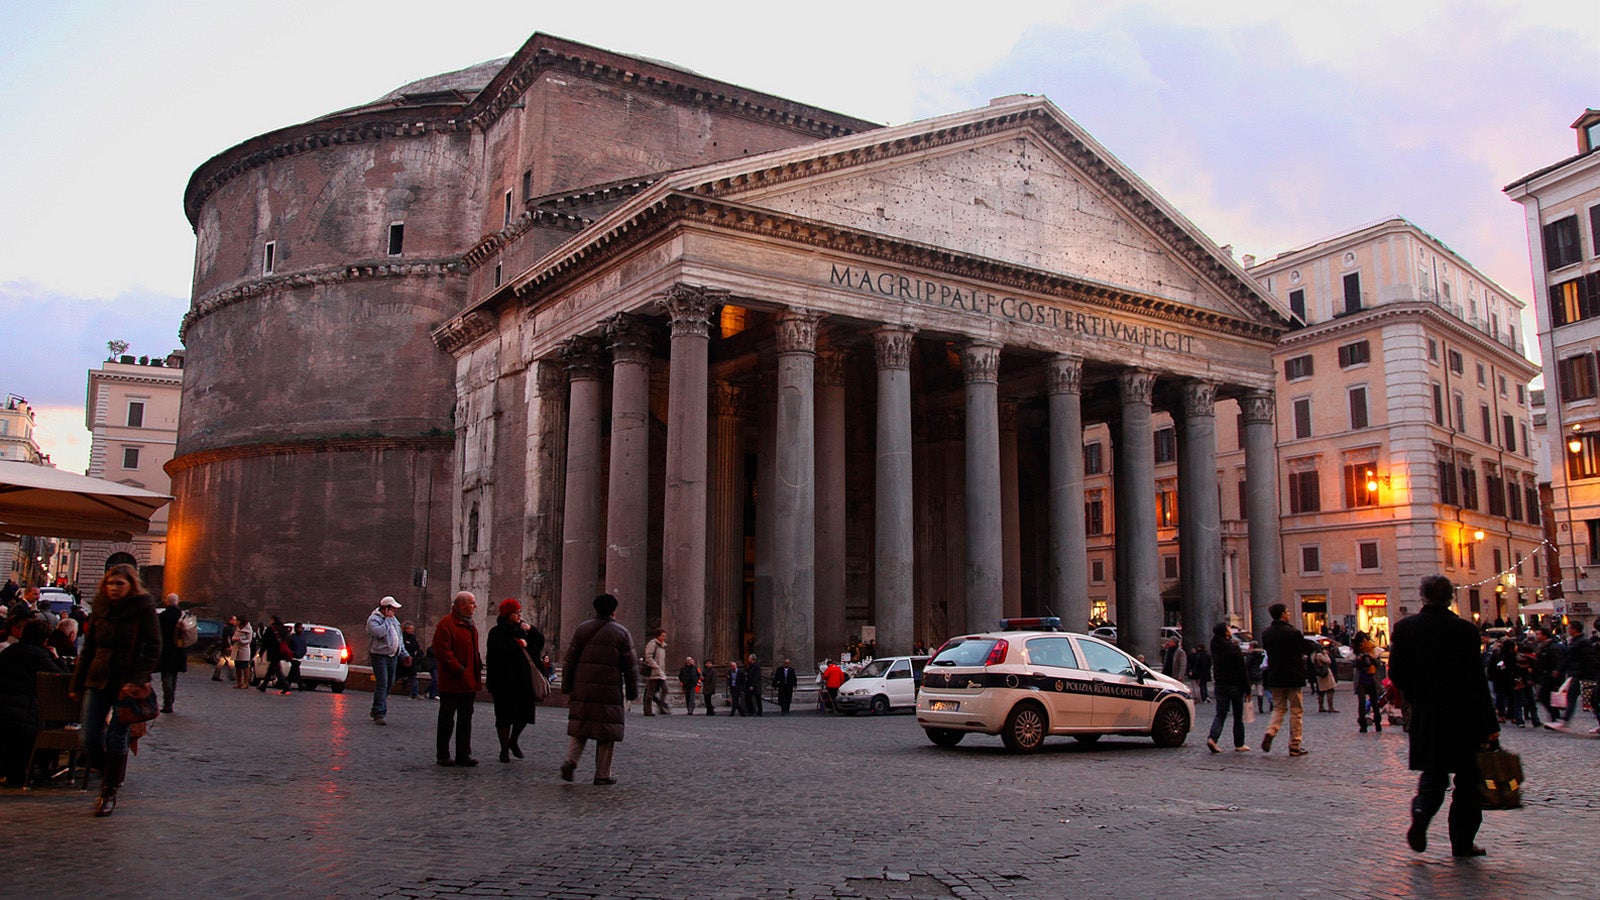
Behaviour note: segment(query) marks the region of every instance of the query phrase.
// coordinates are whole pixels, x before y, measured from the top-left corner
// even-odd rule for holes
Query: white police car
[[[916,708],[917,720],[933,743],[942,747],[956,746],[968,732],[1000,736],[1009,750],[1025,753],[1037,751],[1047,735],[1069,735],[1082,742],[1092,742],[1107,734],[1151,736],[1159,747],[1175,747],[1183,744],[1195,718],[1194,705],[1187,685],[1153,671],[1118,648],[1088,635],[1059,631],[1059,618],[1002,619],[1000,631],[950,638],[927,664]]]

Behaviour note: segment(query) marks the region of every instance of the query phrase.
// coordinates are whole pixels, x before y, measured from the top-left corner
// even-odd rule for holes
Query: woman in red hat
[[[493,698],[496,729],[500,744],[499,762],[509,763],[511,757],[523,758],[523,754],[518,742],[521,733],[535,718],[536,703],[533,688],[534,661],[542,656],[545,639],[539,630],[521,620],[521,603],[515,599],[506,599],[499,606],[497,623],[487,634],[487,687]]]

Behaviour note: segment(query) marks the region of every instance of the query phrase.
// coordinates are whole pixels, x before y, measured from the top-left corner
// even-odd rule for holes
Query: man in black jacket
[[[778,700],[782,715],[788,715],[791,705],[793,693],[797,685],[797,675],[789,658],[785,658],[783,665],[775,669],[772,683],[777,693]]]
[[[1308,751],[1302,745],[1303,723],[1303,690],[1305,683],[1305,642],[1302,632],[1288,622],[1286,604],[1274,603],[1268,609],[1273,621],[1263,632],[1261,642],[1266,653],[1265,685],[1271,692],[1273,704],[1272,717],[1262,740],[1262,750],[1269,753],[1275,737],[1280,730],[1286,711],[1289,715],[1290,733],[1289,756],[1296,757],[1307,755]]]
[[[1482,820],[1475,752],[1498,737],[1498,723],[1485,672],[1480,662],[1478,631],[1472,624],[1458,617],[1449,607],[1454,588],[1446,577],[1435,575],[1421,581],[1422,610],[1394,626],[1388,676],[1411,705],[1409,768],[1420,772],[1417,794],[1411,802],[1411,824],[1406,836],[1411,849],[1422,853],[1426,848],[1426,832],[1431,818],[1442,806],[1446,787],[1454,773],[1454,789],[1448,820],[1453,855],[1461,858],[1485,855],[1473,842]]]

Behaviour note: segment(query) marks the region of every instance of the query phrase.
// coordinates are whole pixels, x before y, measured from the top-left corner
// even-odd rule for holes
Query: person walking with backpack
[[[111,567],[102,578],[95,595],[82,650],[70,681],[69,699],[83,702],[82,739],[89,766],[102,772],[101,791],[93,809],[96,817],[112,815],[126,772],[131,724],[116,714],[119,702],[150,690],[150,678],[160,658],[162,645],[155,600],[145,591],[133,566],[119,563]]]

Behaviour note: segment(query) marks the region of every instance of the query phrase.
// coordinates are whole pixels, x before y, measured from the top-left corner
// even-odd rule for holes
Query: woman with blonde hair
[[[131,723],[125,722],[117,714],[118,700],[128,699],[138,690],[150,691],[150,677],[158,661],[162,645],[155,599],[145,590],[134,567],[120,563],[111,567],[102,578],[93,600],[93,610],[85,627],[84,643],[70,682],[70,698],[83,701],[82,738],[89,765],[102,773],[101,791],[93,809],[96,816],[111,816],[126,771]]]

